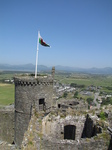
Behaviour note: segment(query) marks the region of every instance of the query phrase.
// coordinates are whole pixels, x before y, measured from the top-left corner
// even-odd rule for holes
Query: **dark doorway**
[[[76,140],[75,139],[76,126],[72,125],[66,125],[68,126],[64,126],[64,139]]]
[[[46,99],[43,98],[39,99],[39,110],[45,110],[45,100]]]

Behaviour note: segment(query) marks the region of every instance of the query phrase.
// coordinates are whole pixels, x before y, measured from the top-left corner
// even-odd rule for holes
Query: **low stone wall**
[[[84,110],[87,110],[88,108],[88,104],[83,101],[85,100],[80,100],[76,99],[68,100],[62,99],[58,102],[57,103],[57,108],[62,109],[62,110],[65,109],[71,108],[75,110],[82,110],[80,111]]]
[[[49,141],[47,137],[47,139],[43,139],[43,141],[41,141],[41,149],[46,150],[107,150],[108,148],[107,142],[103,142],[105,141],[101,139],[100,140],[88,139],[83,139],[79,141],[62,140],[60,140],[60,141],[56,139],[49,139]]]
[[[9,143],[13,143],[14,139],[14,110],[9,108],[7,109],[8,108],[3,108],[1,109],[0,110],[0,140],[7,141]]]

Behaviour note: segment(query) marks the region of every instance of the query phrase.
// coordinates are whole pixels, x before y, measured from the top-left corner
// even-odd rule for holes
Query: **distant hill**
[[[56,66],[56,70],[58,70],[62,71],[60,70],[64,71],[75,72],[84,73],[97,74],[112,74],[112,68],[111,67],[99,68],[80,68],[72,67],[60,66]]]
[[[0,70],[1,70],[5,71],[3,70],[7,71],[5,70],[12,71],[34,71],[35,69],[35,65],[31,64],[19,65],[12,65],[4,64],[0,64]],[[38,67],[38,71],[45,71],[49,70],[49,68],[43,65],[39,65]]]
[[[93,74],[112,74],[112,67],[100,68],[78,68],[74,67],[62,66],[55,66],[56,71],[60,71],[71,72],[86,73]],[[34,72],[35,68],[35,65],[31,64],[19,65],[14,65],[4,64],[0,64],[0,70],[7,71],[5,70],[10,71],[29,71],[33,72],[32,71]],[[43,65],[38,65],[38,71],[50,71],[52,67],[48,67]]]

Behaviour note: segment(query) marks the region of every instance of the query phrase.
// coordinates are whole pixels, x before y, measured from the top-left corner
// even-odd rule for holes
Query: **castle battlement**
[[[15,84],[16,86],[20,86],[18,85],[23,86],[29,86],[44,85],[52,85],[53,84],[53,80],[52,76],[38,76],[37,78],[31,77],[23,77],[19,76],[21,77],[16,77],[14,78]]]

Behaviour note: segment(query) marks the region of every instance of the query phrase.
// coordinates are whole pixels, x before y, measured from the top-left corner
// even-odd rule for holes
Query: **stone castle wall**
[[[80,100],[80,101],[77,99],[71,99],[67,101],[68,100],[62,99],[61,100],[57,102],[57,107],[59,108],[64,110],[65,109],[71,108],[75,110],[82,110],[80,111],[85,110],[89,109],[88,108],[88,104],[83,101],[85,100]],[[60,106],[61,107],[59,107],[59,106]]]
[[[95,150],[107,150],[109,147],[110,149],[109,150],[111,150],[111,146],[110,136],[107,132],[95,135],[96,136],[92,136],[91,133],[93,130],[93,125],[95,122],[95,118],[92,117],[87,115],[87,119],[85,116],[72,116],[68,115],[64,118],[58,115],[57,116],[53,115],[53,111],[51,115],[51,113],[45,117],[40,121],[40,118],[42,117],[37,118],[34,114],[33,117],[31,119],[31,121],[28,130],[25,135],[22,145],[23,149],[28,150],[26,149],[31,149],[50,150]],[[76,126],[75,139],[76,140],[70,139],[68,139],[64,138],[64,126],[68,126],[66,125],[71,125]],[[84,122],[86,122],[87,128],[89,128],[91,130],[88,135],[82,138],[81,137],[84,127]],[[31,139],[33,136],[32,145],[30,145]],[[91,126],[92,124],[92,128],[90,128]],[[93,119],[93,123],[92,121]],[[110,140],[110,144],[109,142]]]
[[[8,109],[4,107],[5,108],[0,109],[0,140],[6,141],[10,143],[13,143],[14,139],[14,110],[12,109]]]
[[[84,125],[86,118],[87,117],[80,115],[82,116],[68,116],[70,115],[66,116],[65,118],[60,118],[60,116],[56,116],[58,117],[52,116],[54,117],[50,119],[49,116],[45,117],[42,122],[42,131],[43,135],[44,135],[55,138],[61,140],[65,139],[64,138],[64,127],[68,125],[71,125],[75,127],[76,128],[74,138],[75,136],[75,140],[79,140],[81,138],[84,126]]]
[[[43,139],[43,142],[41,142],[41,149],[46,150],[108,150],[108,146],[106,141],[105,143],[104,140],[100,139],[101,140],[88,139],[90,140],[86,139],[83,139],[79,141],[62,140],[60,141],[57,139]],[[111,150],[110,148],[109,150]]]
[[[28,127],[30,119],[31,119],[32,112],[32,108],[35,107],[36,111],[47,111],[47,112],[51,109],[52,103],[53,82],[53,80],[51,76],[49,77],[45,76],[43,77],[39,77],[36,79],[32,77],[33,78],[15,78],[15,136],[14,141],[17,146],[20,146],[22,142],[24,134]]]

